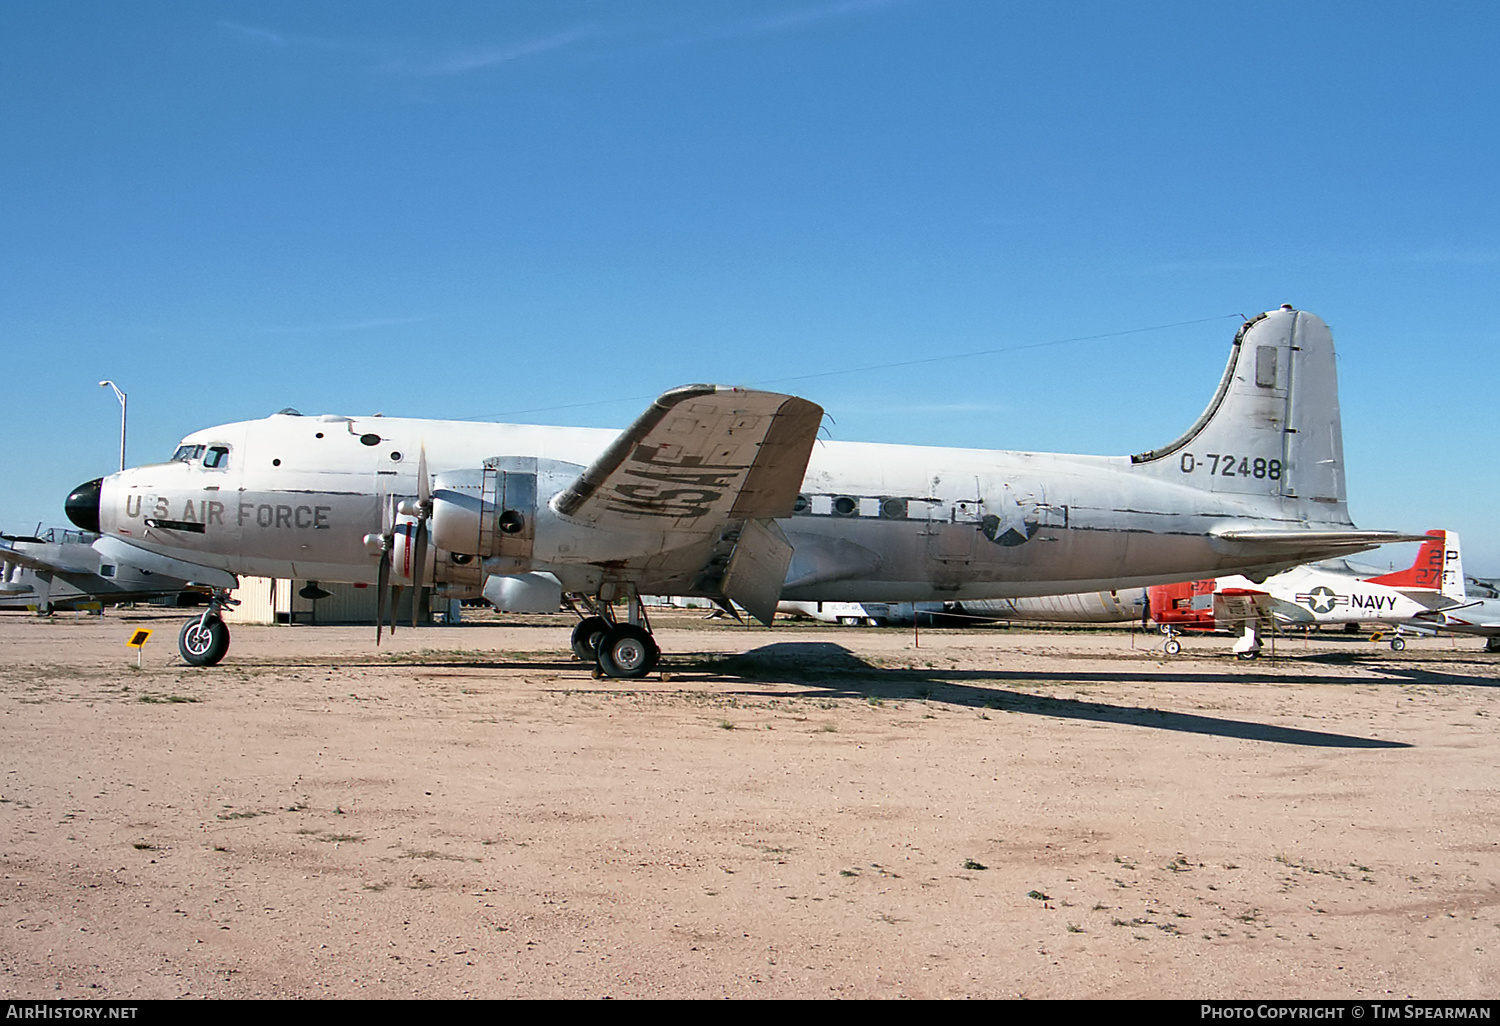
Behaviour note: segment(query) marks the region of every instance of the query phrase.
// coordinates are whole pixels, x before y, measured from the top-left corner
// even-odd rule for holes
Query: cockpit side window
[[[212,445],[207,447],[207,451],[203,458],[203,467],[211,469],[227,469],[229,460],[229,447],[221,445]]]

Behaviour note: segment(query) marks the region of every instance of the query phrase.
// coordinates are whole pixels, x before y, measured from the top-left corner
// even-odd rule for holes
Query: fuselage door
[[[929,556],[950,568],[959,568],[972,562],[985,512],[984,502],[976,497],[956,500],[931,508],[927,528]]]

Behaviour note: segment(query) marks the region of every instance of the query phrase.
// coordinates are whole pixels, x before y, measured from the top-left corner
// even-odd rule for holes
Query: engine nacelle
[[[517,568],[529,565],[535,538],[535,519],[537,503],[537,461],[533,458],[497,458],[485,461],[483,468],[439,473],[434,480],[431,521],[432,539],[437,548],[484,559],[503,558],[514,561]]]
[[[436,585],[452,586],[463,597],[477,597],[485,576],[481,559],[468,554],[447,551],[434,544],[430,530],[420,574],[420,582],[423,586]],[[411,587],[418,581],[414,578],[416,550],[415,540],[418,531],[427,530],[417,518],[398,513],[393,534],[391,556],[391,583]]]

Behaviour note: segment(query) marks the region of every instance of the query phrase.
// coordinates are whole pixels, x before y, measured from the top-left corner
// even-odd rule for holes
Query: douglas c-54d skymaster
[[[71,521],[101,534],[101,550],[131,549],[135,563],[215,589],[215,602],[184,628],[179,647],[190,664],[215,664],[228,648],[228,631],[218,614],[239,574],[378,585],[383,622],[388,591],[400,586],[433,587],[450,596],[485,594],[503,609],[555,610],[564,596],[580,614],[573,650],[611,677],[641,677],[659,657],[639,595],[706,596],[770,622],[778,601],[934,601],[1045,595],[1126,587],[1230,573],[1266,574],[1311,560],[1351,553],[1410,536],[1356,529],[1347,515],[1333,338],[1321,319],[1285,306],[1245,323],[1235,337],[1226,371],[1207,409],[1179,440],[1136,456],[1110,457],[816,441],[823,410],[805,398],[697,384],[665,392],[625,431],[364,417],[281,415],[194,432],[167,463],[131,469],[83,484],[66,499]]]

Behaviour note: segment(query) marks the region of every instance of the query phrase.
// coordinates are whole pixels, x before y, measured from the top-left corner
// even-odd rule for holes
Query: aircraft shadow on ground
[[[1179,683],[1214,685],[1245,683],[1356,685],[1447,685],[1498,687],[1496,676],[1465,675],[1344,654],[1281,657],[1284,662],[1297,662],[1300,673],[1268,673],[1235,661],[1235,670],[1176,672],[1168,670],[1078,672],[876,667],[839,644],[826,642],[778,642],[740,654],[684,653],[665,657],[660,670],[682,678],[804,685],[827,697],[934,701],[952,705],[1312,747],[1406,749],[1409,744],[1200,715],[1029,694],[1003,688],[1002,684]],[[575,658],[539,659],[532,655],[510,657],[497,653],[498,659],[434,659],[396,653],[381,661],[349,660],[349,666],[370,665],[419,670],[428,676],[456,670],[579,671],[585,668]],[[1315,671],[1318,665],[1359,663],[1384,679],[1359,679]],[[1464,659],[1459,664],[1490,670],[1489,661]],[[279,665],[327,668],[325,663],[293,661]],[[631,681],[614,682],[629,688]]]
[[[1391,749],[1413,747],[1406,743],[1277,726],[1249,721],[1030,694],[974,683],[980,681],[1028,683],[1181,682],[1205,684],[1254,682],[1350,684],[1349,677],[1255,673],[1090,672],[1086,673],[916,668],[887,669],[871,665],[842,646],[828,642],[772,644],[740,655],[708,656],[675,672],[708,672],[721,677],[806,684],[831,697],[897,700],[927,700],[968,707],[1312,747]],[[1495,684],[1492,680],[1475,679],[1473,683]]]

